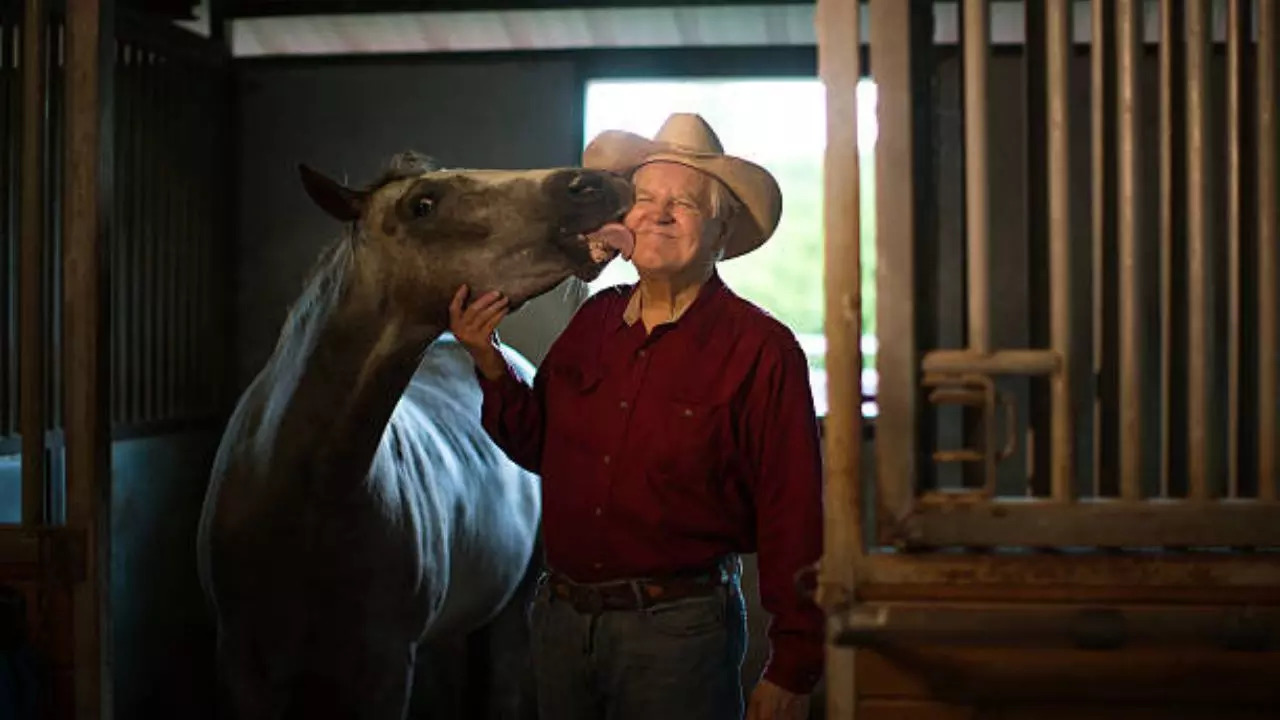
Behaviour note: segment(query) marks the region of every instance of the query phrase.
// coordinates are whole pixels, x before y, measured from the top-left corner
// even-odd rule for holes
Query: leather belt
[[[729,584],[740,572],[740,562],[736,555],[727,558],[711,569],[701,573],[658,576],[622,581],[602,583],[578,583],[552,569],[543,577],[551,597],[567,601],[581,614],[597,615],[605,611],[632,611],[650,608],[661,603],[710,595],[720,587]]]

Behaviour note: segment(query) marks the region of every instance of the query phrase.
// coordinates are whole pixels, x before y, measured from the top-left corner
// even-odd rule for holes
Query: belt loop
[[[646,598],[640,587],[640,583],[634,580],[628,581],[628,583],[635,597],[637,605],[637,609],[643,610],[647,608]]]

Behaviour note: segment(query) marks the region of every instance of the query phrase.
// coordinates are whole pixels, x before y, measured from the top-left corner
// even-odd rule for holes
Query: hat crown
[[[655,136],[653,140],[700,153],[724,154],[723,147],[716,133],[700,115],[692,113],[674,113],[668,117]]]

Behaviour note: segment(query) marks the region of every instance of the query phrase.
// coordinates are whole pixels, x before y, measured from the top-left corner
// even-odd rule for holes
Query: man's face
[[[636,241],[632,261],[640,275],[655,277],[676,277],[712,265],[720,238],[720,222],[711,218],[710,205],[711,178],[688,166],[667,162],[655,162],[643,166],[634,173],[635,203],[625,218],[625,223],[635,235]]]

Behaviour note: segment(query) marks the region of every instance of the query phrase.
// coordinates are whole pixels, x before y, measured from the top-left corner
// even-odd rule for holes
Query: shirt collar
[[[671,320],[664,324],[675,324],[692,309],[710,302],[704,298],[717,294],[723,283],[714,267],[711,274],[701,287],[692,300],[682,307],[677,308],[675,315]],[[631,286],[631,290],[621,314],[621,322],[626,326],[631,327],[640,319],[641,299],[637,284]]]

